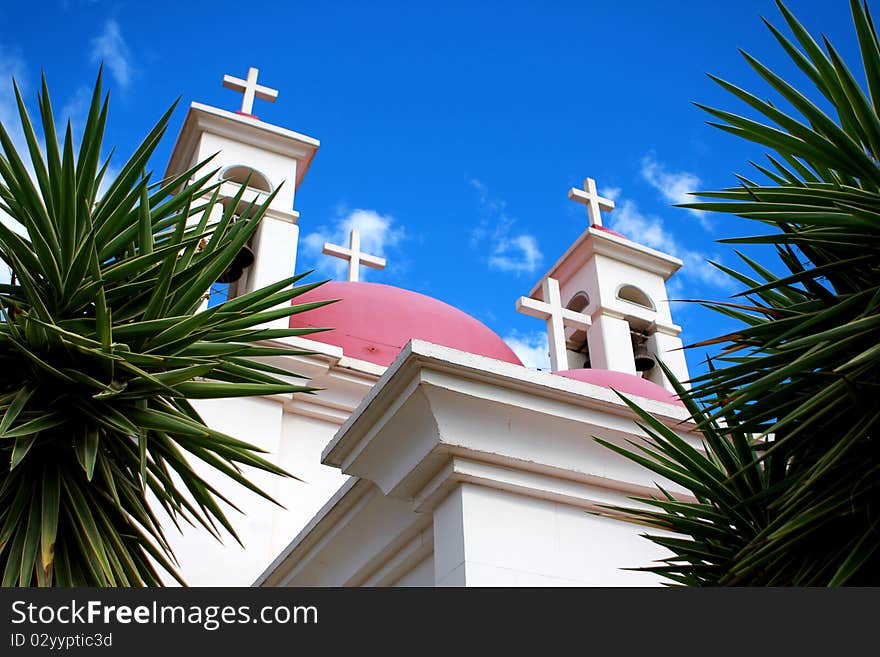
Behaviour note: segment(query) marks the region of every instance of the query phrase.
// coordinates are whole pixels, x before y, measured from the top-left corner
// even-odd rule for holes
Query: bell
[[[639,372],[643,372],[651,369],[656,365],[654,358],[649,355],[645,342],[641,341],[634,346],[635,369]]]
[[[254,253],[250,247],[245,244],[236,255],[232,262],[216,280],[220,283],[232,283],[238,281],[241,277],[245,269],[253,264],[255,259]]]

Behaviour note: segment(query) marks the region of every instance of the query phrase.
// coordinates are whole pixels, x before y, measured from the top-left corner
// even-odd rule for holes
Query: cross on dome
[[[252,116],[254,97],[274,103],[278,96],[278,90],[257,84],[257,80],[259,72],[258,68],[250,67],[247,76],[246,80],[228,75],[224,75],[223,80],[223,87],[244,93],[240,113],[245,115]]]
[[[360,249],[360,234],[358,228],[352,228],[350,235],[350,246],[347,248],[326,242],[324,243],[322,253],[344,259],[349,260],[349,269],[348,280],[352,282],[359,282],[359,267],[362,265],[381,270],[386,266],[386,259],[364,253]]]
[[[566,352],[565,327],[570,326],[586,330],[591,324],[590,317],[582,313],[562,307],[559,284],[556,279],[548,277],[542,281],[542,290],[544,302],[524,296],[518,299],[516,305],[517,311],[530,316],[546,320],[550,353],[551,367],[552,371],[563,371],[569,369]]]
[[[595,180],[589,177],[584,180],[584,189],[570,188],[568,192],[568,198],[576,202],[585,204],[587,208],[590,225],[602,226],[601,209],[609,212],[614,209],[615,205],[613,200],[599,196],[597,189]]]

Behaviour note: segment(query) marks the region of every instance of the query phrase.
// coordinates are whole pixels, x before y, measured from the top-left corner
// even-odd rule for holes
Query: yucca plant
[[[653,570],[683,584],[810,585],[880,584],[880,323],[880,43],[867,6],[852,0],[851,7],[867,90],[828,40],[820,46],[786,7],[777,2],[794,41],[768,22],[767,26],[813,88],[803,93],[746,53],[746,61],[792,109],[790,113],[722,79],[712,78],[751,109],[756,119],[701,105],[720,122],[712,125],[771,150],[767,165],[754,164],[763,181],[739,176],[740,186],[698,196],[711,200],[685,206],[740,216],[763,227],[765,234],[721,241],[774,246],[778,260],[768,268],[741,252],[749,273],[718,266],[744,286],[739,303],[717,302],[704,304],[741,322],[739,330],[695,346],[720,345],[721,351],[708,372],[694,379],[692,391],[680,390],[704,438],[705,452],[691,448],[641,412],[649,436],[648,445],[621,452],[691,491],[698,501],[685,503],[668,496],[646,501],[653,510],[629,510],[630,515],[681,534],[681,538],[650,537],[673,551],[674,556]],[[821,100],[834,111],[829,115],[818,105]]]
[[[241,464],[284,475],[284,471],[259,456],[260,449],[207,427],[188,400],[306,392],[284,372],[254,358],[291,353],[290,349],[255,342],[303,334],[303,330],[259,328],[265,323],[321,304],[291,305],[291,300],[317,284],[299,285],[299,275],[198,312],[206,292],[253,234],[271,200],[240,212],[244,185],[218,221],[209,222],[211,208],[218,202],[217,186],[209,183],[217,173],[200,164],[172,179],[152,182],[145,170],[174,110],[169,108],[101,195],[109,161],[100,163],[109,100],[102,96],[99,73],[79,148],[75,150],[70,123],[60,144],[45,79],[38,100],[44,143],[41,147],[17,85],[15,90],[30,166],[26,165],[4,126],[0,126],[0,208],[24,228],[16,231],[0,220],[0,258],[12,269],[12,283],[0,286],[0,564],[3,586],[160,585],[159,566],[179,579],[164,528],[147,498],[150,492],[171,518],[199,524],[219,538],[222,529],[236,535],[218,501],[235,504],[198,476],[190,464],[198,459],[269,500],[242,472]]]

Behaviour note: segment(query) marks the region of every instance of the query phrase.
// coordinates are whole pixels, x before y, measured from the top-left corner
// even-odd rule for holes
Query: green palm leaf
[[[632,518],[682,534],[685,538],[650,537],[675,555],[651,570],[679,584],[831,585],[880,583],[880,524],[880,454],[876,446],[880,416],[880,70],[880,43],[866,5],[850,0],[867,92],[828,40],[821,47],[783,4],[777,3],[794,39],[767,23],[788,56],[805,73],[815,89],[802,92],[746,53],[744,58],[770,88],[795,109],[791,114],[727,81],[712,78],[755,113],[749,116],[704,106],[722,129],[770,149],[771,168],[756,166],[770,181],[758,184],[740,176],[740,187],[696,194],[710,200],[683,206],[714,212],[732,214],[757,223],[767,233],[722,241],[773,244],[779,261],[769,268],[740,253],[749,273],[718,266],[742,284],[745,303],[700,302],[743,323],[735,332],[693,346],[723,346],[708,372],[692,379],[692,390],[678,389],[705,441],[705,453],[688,446],[633,406],[646,423],[647,449],[613,449],[697,495],[697,507],[664,496],[644,501],[647,509],[617,509]],[[810,96],[826,100],[833,112],[823,112]]]
[[[246,488],[270,499],[239,472],[241,463],[284,476],[290,475],[260,456],[260,449],[207,427],[187,399],[301,393],[311,388],[287,382],[290,374],[253,358],[299,352],[253,341],[310,333],[301,329],[260,329],[261,324],[321,305],[290,303],[319,283],[301,284],[302,274],[197,313],[204,294],[253,235],[271,200],[233,216],[234,202],[218,225],[208,226],[208,214],[218,196],[203,162],[175,178],[152,183],[146,166],[167,127],[173,106],[157,123],[102,194],[98,194],[108,164],[100,162],[108,104],[102,94],[99,74],[79,149],[75,149],[69,126],[59,143],[45,79],[39,97],[42,145],[17,87],[15,92],[30,164],[18,153],[5,127],[0,124],[0,208],[25,228],[22,236],[0,223],[0,258],[13,269],[13,282],[0,287],[0,569],[3,585],[46,586],[161,585],[160,568],[178,579],[173,554],[147,496],[151,493],[175,522],[197,523],[219,538],[219,526],[236,535],[218,502],[233,503],[197,476],[190,462],[202,460]]]

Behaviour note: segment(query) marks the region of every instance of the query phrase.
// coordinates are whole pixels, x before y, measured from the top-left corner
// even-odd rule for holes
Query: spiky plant
[[[17,85],[15,90],[30,166],[26,165],[4,126],[0,125],[0,207],[24,229],[16,231],[0,220],[0,257],[13,271],[12,283],[0,286],[0,568],[3,586],[161,585],[157,564],[179,579],[162,525],[147,499],[150,492],[171,518],[197,523],[219,538],[221,527],[236,535],[218,501],[234,504],[196,474],[190,462],[202,461],[250,490],[270,499],[244,476],[241,464],[283,475],[284,471],[259,456],[260,449],[207,427],[188,400],[300,392],[308,389],[277,377],[290,374],[253,358],[291,353],[289,349],[254,342],[303,334],[304,330],[259,328],[262,324],[317,305],[291,305],[291,300],[317,284],[298,285],[299,275],[198,312],[203,296],[256,230],[270,200],[239,213],[244,186],[216,224],[209,224],[209,214],[219,196],[203,163],[171,179],[151,183],[145,169],[169,122],[171,107],[101,194],[109,160],[100,164],[108,101],[102,94],[99,73],[79,148],[75,150],[70,123],[59,144],[45,78],[38,98],[44,146],[40,145]]]
[[[685,206],[740,216],[770,231],[724,242],[774,245],[778,260],[770,268],[741,253],[749,274],[720,267],[745,287],[742,303],[706,303],[708,307],[741,321],[740,329],[698,346],[721,345],[721,354],[707,373],[695,378],[691,392],[680,391],[704,436],[706,454],[692,448],[642,414],[649,431],[648,447],[621,452],[694,493],[698,503],[683,503],[667,497],[646,501],[654,510],[629,513],[681,534],[682,538],[651,537],[675,554],[655,571],[684,584],[813,585],[880,584],[880,279],[880,41],[866,5],[850,2],[868,93],[827,38],[823,49],[785,6],[777,2],[795,41],[767,22],[775,38],[814,88],[803,93],[746,53],[747,62],[792,109],[787,111],[724,80],[712,77],[763,120],[703,106],[720,122],[712,125],[771,150],[768,166],[754,165],[764,178],[760,183],[739,175],[740,187],[698,195],[715,200]],[[826,114],[820,100],[834,112]]]

